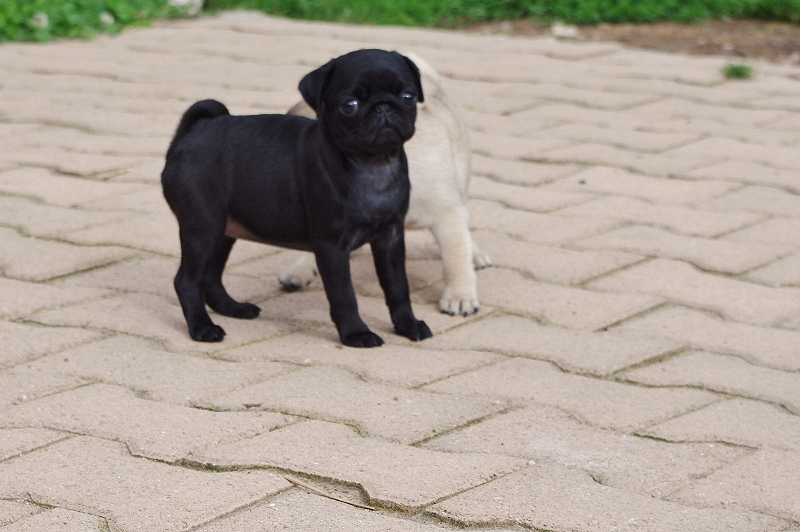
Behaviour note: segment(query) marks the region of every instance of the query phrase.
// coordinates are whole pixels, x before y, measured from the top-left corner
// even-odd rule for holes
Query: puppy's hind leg
[[[188,231],[181,227],[180,233],[181,249],[182,253],[180,266],[174,280],[174,286],[183,311],[191,338],[197,341],[212,342],[219,342],[225,337],[225,330],[213,323],[206,309],[205,302],[205,278],[218,241],[222,236],[223,227],[217,234],[207,231],[205,227],[200,226],[196,231]]]
[[[258,316],[261,308],[253,304],[236,302],[227,292],[222,283],[222,274],[232,248],[236,240],[232,237],[224,236],[219,242],[214,253],[211,257],[204,277],[205,301],[214,311],[225,316],[243,319],[252,319]]]

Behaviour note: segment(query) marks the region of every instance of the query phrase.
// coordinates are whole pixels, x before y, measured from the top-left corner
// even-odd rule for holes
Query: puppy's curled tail
[[[173,145],[177,142],[190,131],[194,124],[203,119],[214,118],[230,114],[225,105],[218,101],[211,99],[207,99],[195,103],[184,113],[180,121],[173,139]]]

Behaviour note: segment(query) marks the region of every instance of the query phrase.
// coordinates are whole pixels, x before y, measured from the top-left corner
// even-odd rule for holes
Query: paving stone
[[[423,389],[441,393],[462,394],[472,394],[496,399],[529,402],[561,408],[579,419],[598,427],[630,433],[638,429],[700,407],[718,400],[713,393],[697,390],[661,388],[651,389],[561,372],[548,362],[515,358],[446,379],[424,387]]]
[[[20,235],[15,229],[0,228],[0,237],[4,244],[4,253],[0,263],[0,268],[7,277],[32,281],[42,281],[105,265],[131,256],[132,252],[123,248],[107,246],[77,246],[60,242],[48,241]],[[44,262],[41,257],[49,257]]]
[[[74,208],[68,208],[46,205],[24,198],[0,196],[0,224],[20,229],[24,234],[42,238],[61,239],[70,232],[90,227],[115,222],[134,215],[129,212],[110,212],[92,211]],[[110,244],[104,241],[99,245]]]
[[[523,186],[505,183],[482,177],[476,176],[471,179],[470,186],[470,197],[499,202],[510,208],[540,212],[546,212],[581,203],[593,198],[592,195],[558,191],[537,187]]]
[[[506,183],[528,186],[554,181],[572,174],[578,171],[580,167],[576,165],[554,163],[550,164],[528,161],[514,161],[489,157],[475,153],[472,158],[472,172],[476,175],[486,176],[497,179]]]
[[[63,207],[74,207],[94,200],[141,189],[141,185],[109,183],[58,174],[46,169],[26,167],[0,172],[0,191],[6,194],[34,198],[46,203]]]
[[[638,264],[590,283],[588,288],[618,292],[624,291],[657,295],[677,303],[720,313],[723,317],[736,321],[754,325],[770,326],[800,312],[800,290],[789,288],[777,289],[701,272],[687,264],[665,259],[656,259],[649,262]]]
[[[518,160],[539,160],[543,152],[563,147],[572,142],[558,139],[538,139],[494,134],[490,135],[473,130],[470,135],[473,150],[478,153],[503,159]],[[556,161],[560,162],[574,162],[572,161]]]
[[[64,325],[116,331],[159,340],[176,349],[192,351],[212,351],[235,345],[240,345],[291,331],[293,326],[271,320],[258,319],[252,320],[240,320],[214,314],[214,321],[224,328],[227,334],[225,344],[196,342],[189,337],[185,320],[177,301],[172,303],[158,296],[140,293],[123,294],[73,305],[67,308],[39,312],[35,317],[36,321],[53,325]]]
[[[33,515],[41,511],[39,507],[29,502],[0,500],[0,527],[8,526],[11,523],[15,522],[28,516]]]
[[[797,343],[794,331],[727,322],[706,313],[679,307],[665,307],[629,321],[617,327],[620,330],[657,335],[687,342],[694,348],[725,354],[738,355],[756,364],[786,371],[800,371],[800,347]]]
[[[791,193],[777,188],[760,186],[748,186],[704,204],[702,207],[716,211],[744,211],[773,216],[780,216],[800,218],[800,195]]]
[[[289,422],[289,418],[280,414],[257,412],[238,413],[209,411],[139,399],[130,390],[105,384],[95,384],[20,405],[6,411],[1,423],[10,427],[35,427],[48,428],[124,442],[132,455],[173,463],[189,453],[266,432]]]
[[[103,182],[103,186],[107,185],[123,187],[137,187],[127,192],[94,198],[82,205],[85,209],[101,211],[122,211],[131,213],[131,218],[138,214],[151,214],[159,218],[170,212],[168,206],[165,201],[161,187],[130,183]]]
[[[304,332],[280,337],[216,353],[216,357],[242,362],[263,360],[280,361],[306,365],[332,366],[348,370],[370,381],[411,388],[499,360],[500,355],[464,350],[435,351],[427,341],[424,349],[402,345],[385,344],[378,350],[370,350],[343,348],[323,338]]]
[[[645,259],[641,255],[609,250],[578,250],[552,246],[538,245],[512,238],[504,234],[486,230],[473,231],[473,240],[483,252],[487,253],[492,259],[493,265],[522,272],[539,281],[564,285],[579,285],[591,279]]]
[[[788,145],[796,141],[798,133],[787,131],[779,131],[775,129],[763,129],[741,124],[725,124],[715,119],[698,117],[688,118],[674,117],[661,119],[646,126],[648,131],[661,133],[684,134],[696,135],[700,137],[714,137],[731,138],[743,142],[753,144],[770,144],[777,143],[781,145]],[[719,100],[713,103],[720,104]]]
[[[542,137],[567,139],[575,141],[606,144],[625,149],[647,152],[659,152],[680,146],[696,139],[694,135],[674,133],[665,133],[645,131],[625,131],[618,129],[611,129],[589,124],[564,124],[559,126],[543,130],[539,133]],[[590,91],[595,94],[610,94],[597,91]],[[646,99],[652,99],[648,96],[640,97],[640,101]]]
[[[3,532],[19,532],[35,530],[41,532],[100,532],[107,529],[107,522],[102,518],[88,514],[73,511],[61,508],[52,508],[22,519],[4,528]]]
[[[9,119],[22,122],[41,123],[50,123],[56,126],[73,128],[97,134],[109,133],[123,135],[135,131],[138,136],[168,136],[174,132],[174,124],[170,124],[157,115],[106,109],[101,112],[94,108],[76,104],[67,105],[50,102],[42,102],[38,105],[21,105],[17,102],[7,102],[0,107],[0,113],[6,113]],[[24,158],[32,162],[37,162],[45,166],[54,165],[68,171],[75,170],[86,172],[107,170],[114,171],[124,168],[131,162],[127,160],[99,159],[93,160],[94,164],[82,163],[79,154],[75,154],[69,166],[56,161],[57,155],[53,152],[31,152]]]
[[[658,204],[679,204],[691,206],[700,202],[715,198],[741,186],[720,180],[693,181],[660,177],[652,177],[635,173],[625,169],[605,166],[593,166],[561,180],[545,186],[559,190],[581,192],[607,194],[636,198]]]
[[[168,300],[177,300],[173,280],[180,262],[178,258],[158,256],[147,254],[140,254],[131,258],[107,266],[73,274],[67,277],[55,280],[53,284],[60,287],[85,287],[104,288],[117,291],[146,293],[160,296]],[[244,267],[238,269],[234,267],[226,268],[223,281],[228,292],[237,300],[252,301],[256,302],[281,293],[277,278],[277,271],[264,279],[256,280],[251,276],[246,276],[246,272],[253,269]],[[285,260],[286,266],[291,263]],[[269,279],[270,283],[262,282]]]
[[[790,114],[784,118],[770,124],[770,127],[782,130],[796,131],[800,131],[800,120],[796,114]]]
[[[401,443],[413,443],[505,408],[505,402],[498,400],[492,401],[456,394],[438,394],[367,382],[346,371],[328,367],[310,367],[258,383],[215,398],[212,403],[214,407],[224,409],[241,409],[251,405],[264,409],[280,411],[291,414],[357,425],[367,433]]]
[[[108,339],[79,347],[40,360],[37,367],[41,367],[43,373],[73,379],[80,378],[85,380],[123,386],[137,391],[137,396],[151,400],[193,406],[207,402],[213,397],[269,378],[295,369],[284,364],[261,361],[245,361],[238,363],[190,355],[185,349],[177,354],[156,348],[156,344],[141,339],[124,336],[117,336]]]
[[[704,352],[691,351],[668,359],[662,362],[629,371],[621,376],[626,380],[656,386],[689,386],[778,403],[800,415],[800,374],[752,365],[740,358]]]
[[[547,82],[535,84],[524,84],[523,93],[533,98],[549,101],[563,101],[590,108],[613,109],[622,110],[652,101],[652,97],[648,95],[620,92],[609,90],[602,91],[577,87],[566,86],[562,83]],[[575,132],[577,139],[589,138],[594,139],[599,137],[608,139],[597,132],[585,130],[581,133]],[[555,132],[548,137],[576,138],[562,132],[559,127],[559,133]],[[514,95],[515,91],[510,87],[502,87],[506,94]],[[556,58],[558,54],[548,54],[548,57]],[[566,127],[566,131],[575,131]]]
[[[725,238],[732,241],[746,243],[768,243],[791,246],[796,249],[800,249],[800,219],[782,218],[775,218],[726,235]]]
[[[34,135],[44,133],[48,128],[39,124],[23,124],[5,123],[0,124],[0,137],[1,137],[7,140],[14,140],[26,135],[30,134]],[[12,75],[8,77],[9,82],[14,79]]]
[[[526,279],[516,272],[499,268],[492,268],[482,273],[481,282],[483,289],[482,301],[490,305],[500,307],[512,311],[524,313],[539,319],[546,324],[581,330],[596,330],[610,325],[638,313],[654,307],[663,302],[661,297],[593,291],[536,282]]]
[[[155,214],[140,215],[102,225],[70,232],[64,235],[65,240],[79,244],[92,245],[110,244],[172,256],[180,256],[180,247],[177,222],[174,216],[168,210]]]
[[[775,517],[744,511],[705,509],[669,502],[599,484],[587,474],[561,466],[537,464],[432,506],[427,512],[442,518],[469,525],[512,523],[543,530],[636,530],[661,531],[684,530],[702,531],[737,530],[760,531],[783,530],[788,526],[787,522]]]
[[[155,256],[151,254],[139,253],[132,257],[107,266],[73,274],[66,277],[54,280],[52,284],[61,288],[77,287],[105,289],[117,292],[140,292],[157,295],[167,299],[176,299],[176,294],[173,285],[173,280],[179,264],[179,259],[172,257]],[[238,275],[233,279],[241,279]]]
[[[480,452],[518,457],[533,460],[536,464],[553,463],[586,471],[598,484],[663,498],[688,480],[703,477],[742,456],[746,451],[712,443],[694,444],[682,444],[670,443],[593,428],[578,421],[571,416],[555,408],[542,406],[533,406],[497,416],[427,442],[423,447],[456,453]]]
[[[616,52],[620,49],[620,45],[616,43],[610,43],[600,42],[594,43],[590,46],[583,46],[583,43],[573,43],[560,39],[549,37],[541,37],[533,40],[534,49],[539,50],[545,55],[549,57],[571,60],[577,60],[590,59],[611,54]]]
[[[137,165],[120,172],[109,179],[116,183],[124,184],[128,183],[133,184],[150,184],[155,185],[160,184],[160,176],[164,166],[164,162],[163,157],[149,159]]]
[[[248,467],[278,467],[360,486],[366,491],[372,503],[405,509],[412,509],[479,485],[497,476],[509,473],[524,466],[525,461],[520,459],[482,454],[453,454],[418,448],[359,436],[347,426],[320,421],[306,421],[246,440],[208,450],[190,458],[202,464],[219,467],[239,466]]]
[[[651,117],[655,116],[670,117],[713,119],[724,124],[754,126],[771,122],[784,117],[785,113],[781,111],[748,109],[737,106],[734,111],[729,107],[721,105],[710,105],[692,102],[682,98],[668,98],[663,100],[639,106],[633,111],[637,114],[642,114]],[[732,152],[721,151],[719,155],[726,159],[730,158]],[[717,144],[706,141],[706,145],[719,146],[731,146],[728,144]]]
[[[789,286],[800,287],[800,253],[795,253],[775,262],[749,272],[746,274],[745,278],[751,281],[765,284],[771,286]]]
[[[24,150],[12,155],[12,160],[26,166],[35,166],[47,168],[64,174],[100,178],[115,174],[123,169],[136,165],[137,161],[133,158],[105,155],[73,152],[54,147],[43,147]]]
[[[471,227],[504,232],[511,236],[529,242],[539,244],[560,244],[601,232],[619,225],[619,222],[612,220],[594,220],[590,218],[563,217],[505,208],[497,203],[483,200],[470,200],[469,205],[471,216]]]
[[[442,532],[452,528],[393,515],[357,508],[297,489],[282,493],[266,502],[240,511],[197,529],[197,532],[228,532],[232,530],[252,530],[266,526],[274,530],[284,529],[299,532],[316,532],[323,530],[330,532],[366,532],[377,530],[388,532]],[[512,532],[506,529],[495,529],[499,532]]]
[[[517,125],[515,131],[520,132],[531,131],[534,124],[542,124],[546,126],[574,123],[582,125],[588,125],[615,130],[630,130],[634,131],[644,129],[646,125],[652,123],[652,119],[648,119],[629,113],[621,113],[617,110],[589,108],[583,106],[560,102],[545,102],[532,108],[529,104],[526,109],[515,113],[507,119]],[[610,81],[603,80],[604,85]]]
[[[53,430],[34,428],[2,428],[0,431],[0,462],[7,459],[46,445],[65,438],[70,435]],[[0,518],[0,524],[2,524],[2,518]],[[5,421],[5,416],[4,414],[3,424]]]
[[[553,214],[564,216],[593,217],[618,219],[645,225],[652,225],[690,236],[712,238],[761,221],[763,218],[757,214],[739,212],[711,211],[677,205],[660,205],[629,197],[608,196],[559,210]]]
[[[532,320],[517,316],[493,316],[459,327],[428,340],[426,347],[430,349],[470,349],[483,350],[536,359],[547,360],[568,371],[597,376],[606,376],[626,367],[639,364],[649,359],[660,357],[667,353],[679,350],[683,344],[670,340],[665,341],[649,336],[608,332],[593,332],[575,331],[539,325]]]
[[[741,398],[735,398],[716,403],[653,426],[641,432],[661,439],[679,442],[721,442],[757,448],[768,447],[796,451],[800,450],[800,418],[775,405]]]
[[[691,170],[683,174],[688,178],[718,180],[726,180],[735,182],[783,187],[796,193],[800,192],[800,184],[797,180],[797,172],[793,170],[781,169],[760,162],[736,160],[727,160],[712,165]]]
[[[138,137],[129,135],[95,134],[73,128],[65,128],[54,126],[49,126],[15,136],[15,141],[26,147],[57,147],[68,151],[115,156],[150,157],[163,157],[167,150],[170,138],[146,137]],[[143,106],[149,103],[139,98],[125,96],[125,105],[131,107]],[[27,80],[35,82],[37,76],[26,76]],[[48,76],[46,82],[53,84],[53,76]],[[76,85],[71,89],[87,88]],[[101,98],[96,92],[93,96]],[[71,87],[62,87],[67,91]],[[118,92],[122,87],[116,86]],[[107,187],[111,189],[121,187]],[[56,91],[60,89],[53,87]],[[30,89],[20,89],[24,91]]]
[[[659,228],[635,225],[617,229],[573,243],[575,247],[594,249],[610,249],[637,253],[642,255],[687,261],[704,270],[734,274],[739,274],[773,261],[792,252],[792,247],[771,244],[739,243],[723,240],[678,235]]]
[[[0,320],[0,341],[4,347],[0,355],[0,368],[12,366],[21,362],[32,360],[43,355],[57,352],[84,343],[101,338],[99,333],[74,328],[58,327],[46,327],[30,324],[20,324]]]
[[[797,495],[800,485],[800,463],[797,459],[797,451],[787,451],[772,449],[762,449],[696,482],[690,487],[674,495],[674,499],[685,503],[707,507],[754,511],[786,518],[797,522],[800,518],[800,504]]]
[[[33,453],[0,463],[0,497],[26,497],[50,506],[73,508],[108,519],[113,528],[135,531],[172,531],[185,530],[287,488],[289,483],[275,474],[267,471],[250,471],[218,473],[179,468],[130,456],[121,443],[80,436],[58,443]]]
[[[800,164],[797,160],[796,150],[791,147],[777,146],[766,146],[762,144],[749,144],[731,139],[715,138],[707,138],[664,152],[665,155],[693,160],[701,158],[707,158],[744,160],[764,163],[777,168],[790,169],[796,170],[800,168]],[[775,113],[772,111],[750,111],[754,113]]]
[[[307,328],[313,326],[320,328],[310,333],[318,336],[322,335],[334,344],[340,341],[330,317],[329,308],[321,283],[311,285],[304,290],[273,297],[259,304],[262,310],[261,318],[269,321],[278,320],[287,322],[281,327],[291,326]],[[440,312],[438,302],[442,292],[442,285],[432,287],[428,290],[411,294],[412,306],[416,317],[426,322],[435,335],[445,330],[480,317],[480,312],[466,317],[454,317]],[[359,313],[367,325],[387,342],[406,345],[422,345],[395,334],[385,302],[384,297],[368,297],[358,294],[357,300]],[[483,287],[486,283],[482,280],[485,270],[478,272],[478,285]],[[428,270],[435,269],[438,273],[440,265],[428,266]],[[490,307],[484,302],[482,309],[489,312]]]
[[[79,386],[86,381],[76,376],[53,373],[48,365],[40,359],[32,362],[26,362],[0,371],[0,407],[24,402]]]
[[[621,148],[605,144],[588,142],[572,146],[548,150],[538,156],[542,160],[552,162],[613,166],[627,169],[645,174],[666,177],[688,171],[702,166],[706,166],[716,160],[700,155],[693,157],[682,157],[648,153]]]
[[[605,77],[641,78],[673,81],[690,85],[698,92],[715,87],[725,80],[722,74],[723,58],[714,56],[699,58],[687,65],[685,55],[632,48],[624,48],[615,54],[598,58],[595,63],[600,66],[601,70],[609,69]]]

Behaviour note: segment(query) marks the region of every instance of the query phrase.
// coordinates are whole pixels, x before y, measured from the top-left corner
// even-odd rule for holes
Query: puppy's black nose
[[[381,117],[385,119],[388,118],[392,111],[390,105],[386,103],[383,103],[376,106],[376,113]]]

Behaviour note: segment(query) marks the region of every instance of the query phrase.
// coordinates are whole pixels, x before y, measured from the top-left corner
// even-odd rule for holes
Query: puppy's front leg
[[[382,338],[371,331],[359,316],[357,302],[350,273],[349,253],[333,243],[316,243],[314,249],[317,265],[330,307],[330,315],[337,328],[342,344],[352,347],[376,347],[383,344]]]
[[[419,341],[432,336],[432,332],[424,321],[415,319],[411,305],[408,282],[405,267],[405,251],[403,225],[399,224],[370,243],[373,255],[374,263],[380,284],[384,292],[386,301],[396,333],[415,341]]]

